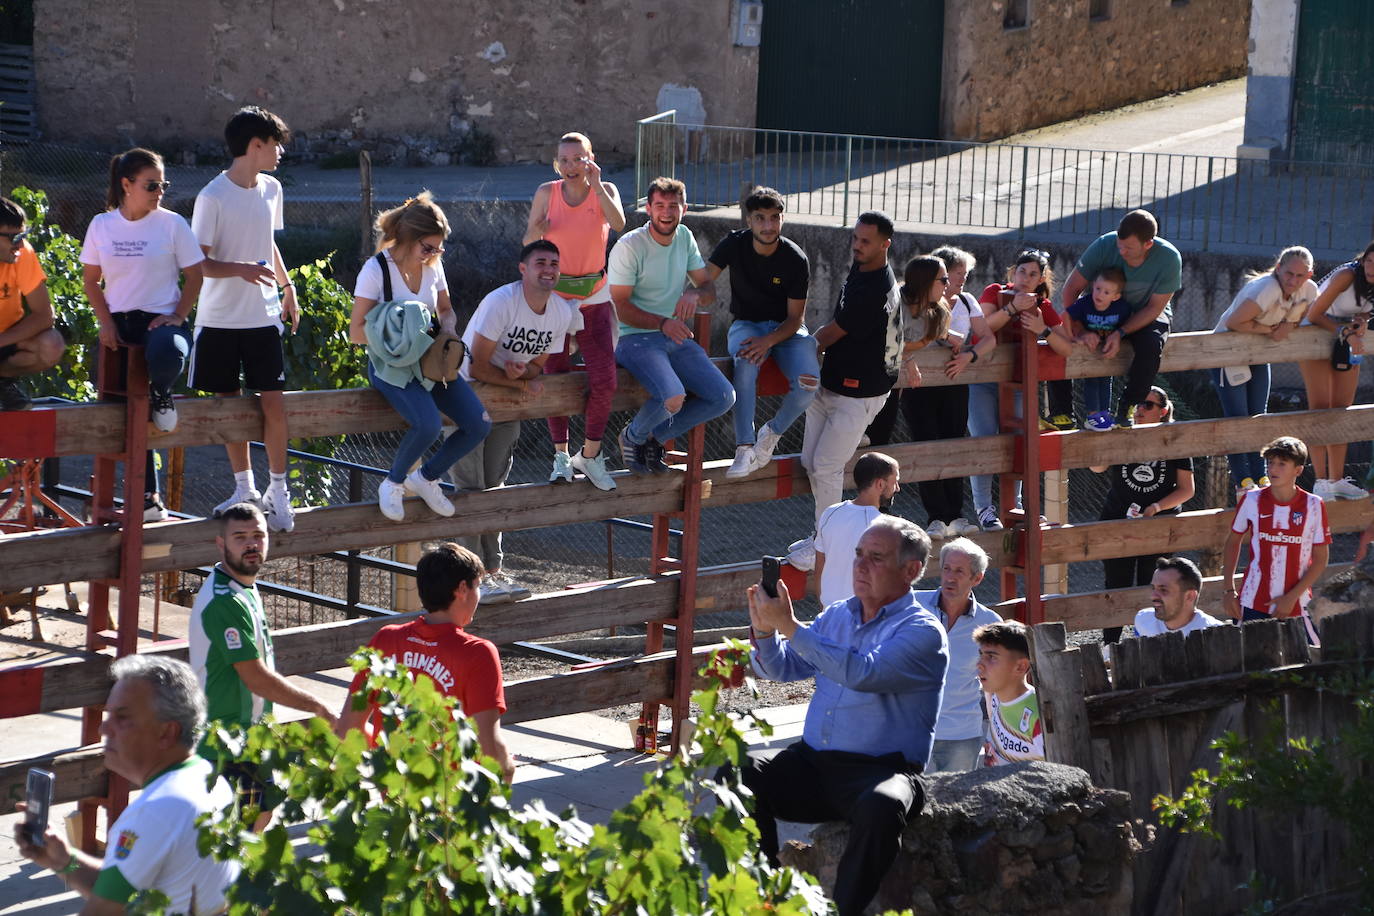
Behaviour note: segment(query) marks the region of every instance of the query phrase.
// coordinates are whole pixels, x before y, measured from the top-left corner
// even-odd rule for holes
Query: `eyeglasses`
[[[22,230],[12,233],[6,233],[0,232],[0,238],[4,238],[8,240],[12,246],[17,246],[26,240],[27,236],[27,230]]]
[[[423,241],[419,241],[423,258],[431,258],[443,254],[445,250],[443,246],[433,246]]]
[[[153,180],[148,180],[143,187],[148,192],[165,191],[169,190],[172,184],[170,180],[157,181]]]
[[[1145,400],[1137,404],[1137,409],[1164,409],[1164,404],[1150,400]]]
[[[950,282],[950,279],[948,275],[937,277],[937,280],[943,284],[941,285],[948,286]]]

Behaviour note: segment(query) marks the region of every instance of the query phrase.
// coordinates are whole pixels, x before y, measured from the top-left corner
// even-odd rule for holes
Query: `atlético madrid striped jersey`
[[[1322,498],[1299,488],[1288,503],[1278,503],[1269,487],[1246,492],[1232,524],[1232,531],[1243,533],[1248,527],[1251,533],[1251,557],[1239,598],[1243,607],[1268,612],[1264,602],[1278,598],[1302,577],[1311,565],[1313,546],[1332,542]],[[1305,610],[1311,596],[1310,589],[1299,598],[1299,607]]]

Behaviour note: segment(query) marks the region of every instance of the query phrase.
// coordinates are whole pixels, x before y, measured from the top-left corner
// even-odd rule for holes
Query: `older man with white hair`
[[[183,662],[149,655],[130,655],[114,661],[111,672],[116,681],[106,702],[106,718],[101,727],[107,769],[143,789],[110,828],[104,861],[68,846],[56,833],[46,832],[42,846],[32,843],[21,823],[16,829],[16,842],[23,856],[60,874],[85,900],[82,916],[117,916],[126,912],[126,905],[138,892],[154,888],[170,897],[169,913],[214,914],[225,909],[225,888],[238,877],[240,866],[235,862],[222,862],[198,853],[196,820],[201,814],[229,807],[234,795],[223,778],[212,779],[213,765],[193,753],[206,721],[206,701],[194,671]]]
[[[979,626],[1003,621],[999,615],[979,602],[973,592],[984,578],[989,562],[987,553],[972,540],[962,537],[946,542],[940,553],[940,589],[916,592],[916,599],[938,618],[946,630],[950,657],[939,716],[935,728],[933,746],[927,772],[963,772],[977,768],[984,737],[984,721],[980,684],[976,670],[979,648],[972,635]]]

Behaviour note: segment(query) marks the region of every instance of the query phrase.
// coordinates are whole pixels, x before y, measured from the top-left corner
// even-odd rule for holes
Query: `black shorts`
[[[190,373],[190,387],[207,393],[220,394],[235,392],[243,388],[259,391],[283,391],[286,387],[281,329],[269,326],[249,329],[225,328],[200,328],[196,330]]]
[[[268,810],[264,807],[265,787],[257,778],[256,769],[250,765],[231,761],[223,766],[222,774],[237,796],[240,806],[244,808],[255,806],[261,811]]]

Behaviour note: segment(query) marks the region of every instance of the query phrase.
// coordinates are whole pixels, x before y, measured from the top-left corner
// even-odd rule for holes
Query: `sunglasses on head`
[[[0,238],[4,238],[8,240],[12,246],[16,246],[25,241],[27,234],[27,230],[21,230],[13,233],[8,233],[0,232]]]
[[[1035,249],[1025,249],[1017,256],[1017,263],[1032,259],[1042,264],[1048,264],[1049,254],[1043,250]]]

